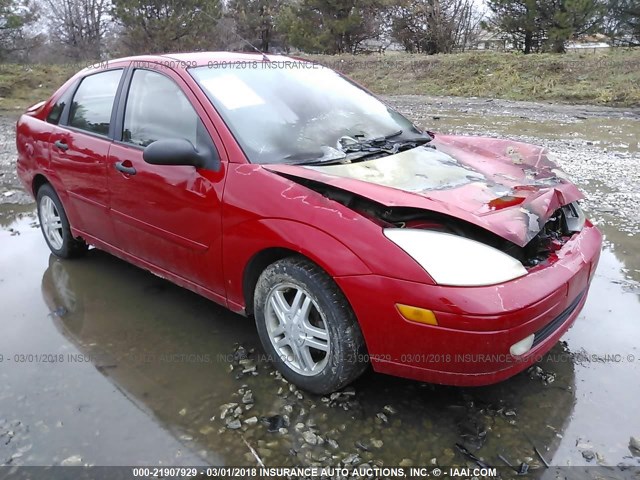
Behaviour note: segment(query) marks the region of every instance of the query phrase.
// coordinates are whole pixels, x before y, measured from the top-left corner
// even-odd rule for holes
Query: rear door
[[[108,173],[111,196],[111,212],[120,247],[135,257],[222,295],[224,291],[221,264],[221,201],[225,168],[224,151],[219,141],[214,142],[209,130],[214,130],[210,123],[208,129],[203,121],[209,122],[196,98],[181,78],[167,69],[160,71],[138,68],[130,71],[119,109],[122,120],[115,135],[116,140],[110,151]],[[216,150],[222,161],[219,172],[183,165],[150,165],[143,160],[143,149],[158,139],[186,138],[197,148]]]
[[[91,74],[83,78],[77,86],[69,104],[64,105],[60,117],[55,119],[58,123],[50,137],[51,167],[56,176],[68,203],[65,207],[69,211],[73,227],[82,232],[89,242],[94,237],[108,243],[114,242],[114,231],[109,215],[109,189],[107,183],[107,164],[109,149],[112,143],[110,133],[115,115],[114,105],[123,76],[123,68],[119,68]]]

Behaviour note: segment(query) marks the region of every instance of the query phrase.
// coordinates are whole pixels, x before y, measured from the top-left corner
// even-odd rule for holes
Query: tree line
[[[580,36],[599,33],[607,36],[611,44],[640,46],[640,0],[485,0],[484,4],[473,0],[116,0],[0,0],[0,61],[90,61],[118,55],[194,50],[245,50],[252,48],[266,52],[292,52],[331,54],[383,51],[391,46],[408,52],[429,54],[448,53],[473,48],[481,33],[502,39],[524,53],[547,52],[564,52],[567,41]]]

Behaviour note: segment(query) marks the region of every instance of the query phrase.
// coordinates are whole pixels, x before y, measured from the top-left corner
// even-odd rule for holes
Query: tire
[[[254,312],[258,333],[263,347],[277,368],[287,380],[305,390],[319,394],[331,393],[352,382],[364,372],[368,365],[366,349],[361,330],[349,303],[334,281],[318,266],[303,258],[291,257],[277,261],[266,268],[257,281],[254,298]]]
[[[89,247],[83,240],[74,238],[71,232],[69,222],[61,202],[53,187],[49,184],[44,184],[38,189],[36,197],[38,216],[42,232],[46,242],[52,253],[58,257],[67,259],[74,258],[84,255]]]

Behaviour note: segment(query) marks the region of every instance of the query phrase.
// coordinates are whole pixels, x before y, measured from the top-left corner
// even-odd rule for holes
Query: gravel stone
[[[240,420],[236,419],[232,419],[234,420],[230,420],[227,424],[227,428],[230,429],[238,429],[242,427]]]
[[[306,443],[310,444],[311,445],[316,445],[318,442],[318,438],[316,434],[309,430],[304,432],[303,432],[302,436]]]

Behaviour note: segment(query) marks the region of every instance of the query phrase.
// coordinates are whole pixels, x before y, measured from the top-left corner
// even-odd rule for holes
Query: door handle
[[[137,173],[135,168],[133,167],[129,167],[125,166],[123,162],[116,162],[115,165],[116,170],[129,175],[134,175]]]
[[[59,149],[64,151],[68,150],[69,146],[64,142],[60,140],[58,140],[54,142],[54,145]]]

